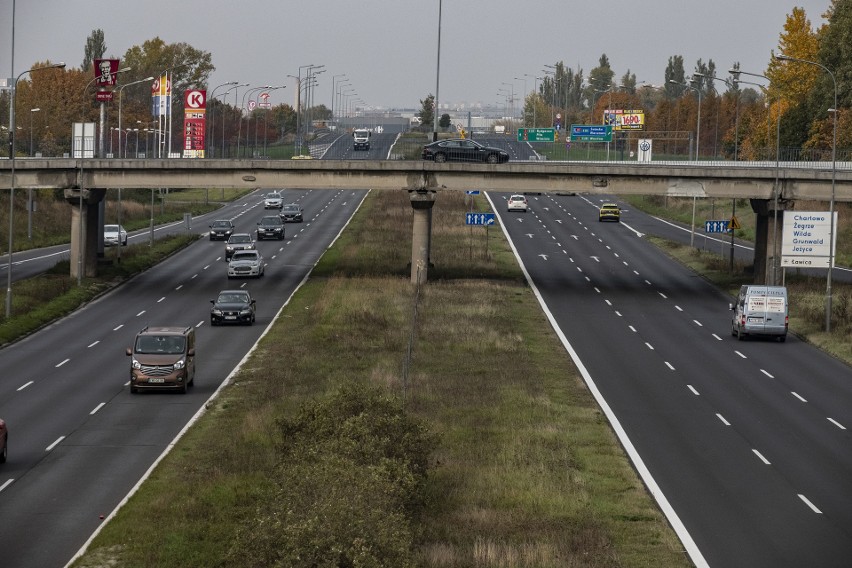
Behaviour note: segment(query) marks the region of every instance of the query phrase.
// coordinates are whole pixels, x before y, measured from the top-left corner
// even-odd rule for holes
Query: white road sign
[[[828,268],[830,264],[830,254],[832,250],[836,251],[837,217],[837,212],[834,213],[834,226],[835,230],[833,236],[831,230],[832,226],[831,217],[828,212],[815,212],[789,211],[784,214],[782,245],[781,249],[782,259],[781,265],[785,267]]]

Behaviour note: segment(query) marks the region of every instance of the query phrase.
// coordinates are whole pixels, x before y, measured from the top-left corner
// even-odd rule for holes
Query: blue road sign
[[[495,213],[466,213],[466,225],[495,225]]]
[[[709,220],[705,222],[705,233],[727,233],[729,230],[729,220]]]
[[[467,189],[466,194],[471,195],[479,195],[481,191],[477,190],[468,190]]]

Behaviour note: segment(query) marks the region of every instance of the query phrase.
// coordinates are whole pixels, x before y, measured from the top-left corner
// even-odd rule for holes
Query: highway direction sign
[[[466,194],[471,195],[478,195],[480,194],[480,190],[468,190],[467,189]]]
[[[495,225],[495,213],[466,213],[466,225]]]
[[[709,220],[705,222],[705,233],[727,233],[729,230],[729,220]]]
[[[555,129],[551,128],[518,128],[517,133],[517,140],[520,142],[555,142]]]
[[[571,141],[592,142],[612,142],[612,125],[577,125],[575,124],[571,126],[571,131],[570,135]]]

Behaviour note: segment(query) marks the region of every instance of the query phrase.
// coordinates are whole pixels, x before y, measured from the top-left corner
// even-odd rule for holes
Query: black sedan
[[[234,233],[235,227],[232,221],[228,220],[216,220],[210,225],[209,240],[227,240]]]
[[[213,305],[211,312],[211,325],[215,326],[221,324],[234,323],[250,325],[255,322],[255,312],[256,302],[247,290],[241,289],[225,290],[220,292],[215,300],[210,300]]]
[[[298,204],[292,203],[290,204],[285,204],[280,211],[279,216],[284,222],[303,222],[303,208]]]
[[[504,150],[493,147],[484,146],[472,140],[466,139],[445,139],[424,146],[422,152],[422,159],[441,163],[449,161],[462,162],[482,162],[491,164],[504,163],[509,160],[509,154]]]

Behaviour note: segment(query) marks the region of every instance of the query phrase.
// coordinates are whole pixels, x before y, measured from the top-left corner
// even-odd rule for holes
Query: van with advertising
[[[355,151],[361,150],[365,150],[369,151],[370,147],[370,138],[371,134],[370,130],[364,128],[360,128],[353,131],[353,142]]]
[[[131,357],[130,380],[130,392],[135,394],[141,390],[176,390],[185,394],[189,385],[193,384],[196,369],[195,360],[195,331],[193,327],[147,326],[136,335],[133,346],[127,348],[126,354]]]
[[[747,335],[774,337],[783,343],[786,339],[788,328],[788,295],[786,287],[782,286],[748,285],[742,285],[735,304],[729,306],[733,312],[731,334],[741,340]]]

